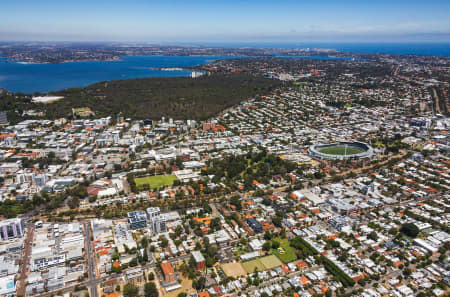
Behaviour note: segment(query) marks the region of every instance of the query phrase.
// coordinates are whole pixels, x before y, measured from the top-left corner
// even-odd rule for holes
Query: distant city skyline
[[[384,1],[345,0],[341,1],[293,1],[289,0],[275,1],[258,0],[238,1],[233,0],[221,1],[194,0],[190,1],[170,0],[161,2],[138,0],[123,1],[113,0],[102,0],[96,1],[17,0],[4,2],[0,11],[0,41],[126,41],[163,43],[184,42],[317,42],[450,42],[450,1],[431,0],[427,1]]]

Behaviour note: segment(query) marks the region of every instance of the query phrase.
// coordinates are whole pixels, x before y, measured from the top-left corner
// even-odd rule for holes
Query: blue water
[[[358,53],[381,53],[405,55],[420,55],[443,56],[450,56],[450,42],[436,43],[421,43],[417,42],[405,43],[367,43],[321,42],[301,42],[281,43],[271,42],[255,42],[253,43],[191,43],[195,45],[202,45],[224,47],[275,48],[280,48],[284,49],[289,48],[297,48],[301,49],[308,48],[321,48],[334,49],[341,52]]]
[[[23,64],[12,62],[0,61],[0,87],[14,92],[22,92],[26,93],[55,91],[68,88],[77,87],[84,87],[97,82],[102,81],[148,77],[171,77],[190,76],[191,70],[177,70],[169,71],[150,69],[153,67],[186,67],[209,63],[218,59],[231,58],[229,57],[214,57],[210,56],[206,57],[152,56],[140,56],[138,57],[124,57],[119,61],[104,61],[74,62],[54,64]]]
[[[151,69],[151,67],[184,67],[205,64],[218,59],[228,59],[234,57],[217,57],[205,56],[201,57],[183,56],[170,57],[166,56],[141,56],[137,57],[123,57],[121,61],[111,61],[77,62],[54,64],[31,64],[26,65],[10,62],[5,62],[0,56],[0,87],[11,91],[29,93],[54,91],[74,87],[84,87],[96,82],[123,79],[147,77],[175,77],[190,75],[191,71],[187,70],[166,71]],[[197,43],[199,45],[227,47],[280,48],[323,48],[334,49],[341,52],[360,53],[381,53],[427,55],[440,56],[450,56],[450,43],[214,43],[203,44]],[[332,59],[345,60],[354,59],[350,57],[334,57],[330,56],[290,56],[286,58]]]
[[[173,70],[169,71],[150,69],[153,67],[161,68],[168,67],[185,67],[206,64],[218,59],[243,58],[241,57],[185,56],[132,56],[130,57],[124,57],[119,61],[104,61],[74,62],[54,64],[24,64],[13,62],[8,62],[0,60],[0,87],[10,91],[28,93],[40,92],[42,93],[76,87],[84,87],[97,82],[102,81],[148,77],[177,77],[190,76],[191,70]],[[305,56],[280,56],[280,57],[304,59],[306,58],[331,60],[329,59],[344,60],[352,59],[351,57]]]

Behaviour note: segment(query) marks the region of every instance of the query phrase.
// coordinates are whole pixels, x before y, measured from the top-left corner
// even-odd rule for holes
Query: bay
[[[42,93],[76,87],[85,87],[96,82],[125,79],[149,77],[175,77],[188,76],[193,72],[187,69],[175,70],[163,70],[154,68],[180,68],[206,64],[218,59],[228,59],[233,57],[197,56],[129,56],[122,57],[120,61],[96,61],[70,62],[54,64],[28,64],[13,62],[0,61],[0,87],[10,91],[28,93],[40,92]]]
[[[93,61],[71,62],[52,64],[32,64],[8,62],[4,56],[0,58],[0,87],[13,92],[32,93],[38,92],[43,93],[77,87],[85,87],[97,82],[104,81],[150,77],[186,77],[191,75],[192,71],[188,69],[165,70],[159,68],[180,68],[206,64],[222,59],[245,58],[243,57],[217,56],[131,56],[123,57],[118,61]],[[328,48],[337,48],[341,51],[350,52],[400,52],[404,54],[408,54],[405,49],[406,45],[390,44],[339,44],[324,43],[320,44],[301,44],[304,46]],[[445,55],[448,48],[447,44],[432,45],[419,44],[412,50],[424,54],[426,49],[435,54],[440,53]],[[293,56],[273,55],[279,57],[286,58],[336,60],[359,60],[358,58],[348,57],[318,56]],[[296,44],[265,44],[265,46],[273,48],[294,48]],[[264,48],[264,44],[247,44],[247,46]],[[237,47],[245,44],[232,44]],[[417,46],[421,51],[417,50]]]

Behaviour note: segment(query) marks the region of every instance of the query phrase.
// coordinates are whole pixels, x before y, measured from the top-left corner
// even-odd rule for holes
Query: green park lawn
[[[145,185],[149,185],[151,189],[154,189],[159,188],[163,186],[172,186],[175,180],[177,180],[176,176],[174,175],[158,175],[154,176],[150,176],[138,178],[135,178],[135,182],[137,187],[141,187]]]
[[[284,248],[284,253],[280,253],[277,249],[272,249],[272,254],[277,256],[284,264],[289,263],[296,260],[297,259],[296,254],[296,249],[290,246],[289,244],[289,240],[286,238],[275,238],[274,240],[279,242],[280,244],[280,248]]]

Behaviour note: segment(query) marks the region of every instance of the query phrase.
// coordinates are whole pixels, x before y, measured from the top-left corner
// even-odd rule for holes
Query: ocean
[[[84,87],[97,82],[124,79],[148,77],[185,77],[191,74],[191,70],[162,70],[153,68],[179,67],[179,68],[211,63],[213,60],[235,58],[237,57],[203,56],[132,56],[122,58],[121,61],[101,61],[73,62],[54,64],[25,64],[10,62],[0,59],[0,87],[14,92],[32,93],[37,92],[43,93],[76,87]],[[201,44],[197,45],[240,47],[271,48],[321,48],[334,49],[338,51],[354,53],[381,53],[450,56],[450,43],[413,43],[409,44],[399,43],[272,43],[241,43]],[[354,59],[350,57],[306,56],[298,56],[294,58],[332,59]]]
[[[450,42],[436,43],[421,43],[417,42],[405,43],[350,43],[314,42],[297,42],[284,43],[266,42],[252,43],[191,43],[191,45],[198,45],[224,47],[261,48],[281,48],[279,49],[294,48],[303,49],[307,48],[311,49],[315,48],[332,49],[342,52],[355,53],[380,53],[406,55],[419,55],[442,56],[450,57]]]
[[[98,61],[72,62],[53,64],[27,64],[0,60],[0,87],[13,92],[32,93],[38,92],[42,93],[77,87],[85,87],[96,82],[125,79],[149,77],[185,77],[190,75],[192,71],[183,69],[179,70],[171,70],[151,69],[154,68],[179,68],[206,64],[219,59],[241,58],[239,57],[203,56],[129,56],[122,57],[120,61]],[[312,56],[297,56],[292,58],[335,59],[339,60],[344,59],[353,59],[344,57]]]

